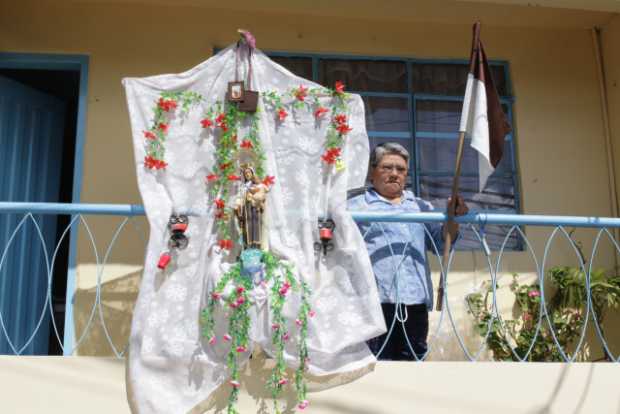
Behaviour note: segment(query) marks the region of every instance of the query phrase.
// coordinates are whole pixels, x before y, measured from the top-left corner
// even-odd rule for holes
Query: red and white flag
[[[480,23],[474,23],[473,38],[469,71],[463,105],[459,132],[464,132],[467,139],[471,139],[471,145],[479,154],[479,192],[483,191],[489,176],[491,175],[501,160],[505,137],[512,129],[502,108],[499,98],[479,35],[480,31]]]

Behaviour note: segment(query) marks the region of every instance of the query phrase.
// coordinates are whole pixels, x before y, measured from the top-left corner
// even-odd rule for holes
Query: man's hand
[[[449,216],[461,216],[466,214],[470,211],[468,207],[461,196],[456,196],[456,204],[452,201],[452,197],[448,198],[447,208],[447,212]],[[447,226],[443,228],[450,232],[451,240],[453,243],[458,233],[459,228],[459,224],[453,221],[449,221]],[[444,240],[445,238],[445,232],[444,234]]]
[[[454,204],[451,197],[449,198],[448,199],[448,212],[452,211],[454,216],[461,216],[467,214],[469,211],[468,207],[464,201],[463,197],[461,196],[457,196],[456,201],[456,207]]]

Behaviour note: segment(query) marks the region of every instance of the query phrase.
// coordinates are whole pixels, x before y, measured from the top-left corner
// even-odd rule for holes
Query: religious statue
[[[262,227],[263,213],[265,209],[266,196],[269,188],[259,180],[250,164],[244,164],[241,169],[243,180],[238,196],[235,202],[235,212],[243,238],[243,243],[244,249],[262,249],[264,242],[262,235]]]

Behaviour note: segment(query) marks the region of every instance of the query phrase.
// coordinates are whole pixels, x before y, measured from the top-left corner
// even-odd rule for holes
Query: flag
[[[489,177],[493,172],[502,158],[505,136],[512,130],[503,110],[498,95],[480,38],[480,23],[476,22],[473,28],[473,38],[469,69],[463,105],[459,132],[465,133],[465,137],[472,140],[470,145],[479,153],[479,192],[482,192]]]

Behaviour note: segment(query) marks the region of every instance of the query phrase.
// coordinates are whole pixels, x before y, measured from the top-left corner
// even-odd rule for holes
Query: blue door
[[[0,77],[0,201],[27,202],[58,202],[65,116],[65,104],[61,100],[4,77]],[[11,240],[15,230],[24,216],[20,214],[0,214],[0,259],[4,256],[0,271],[0,354],[47,354],[50,330],[50,307],[48,296],[48,273],[43,244],[36,228],[29,218]],[[50,262],[56,243],[57,217],[53,215],[35,215],[34,219],[39,225]]]

